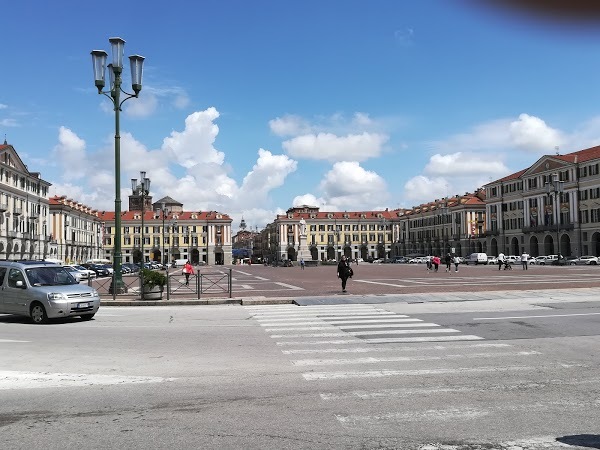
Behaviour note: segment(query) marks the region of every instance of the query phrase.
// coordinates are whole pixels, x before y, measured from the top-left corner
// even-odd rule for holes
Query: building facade
[[[600,255],[600,146],[562,155],[545,155],[530,167],[485,185],[487,198],[486,209],[487,242],[492,254],[496,254],[501,251],[506,254],[520,255],[524,250],[532,256],[559,254],[565,256]]]
[[[13,146],[4,141],[0,148],[0,259],[42,259],[51,254],[51,233],[48,222],[48,190],[51,184],[41,178],[40,172],[31,172],[18,155]]]
[[[254,243],[254,254],[270,262],[288,260],[296,261],[300,246],[300,220],[304,219],[306,226],[306,244],[313,261],[336,261],[343,255],[350,259],[389,258],[393,247],[392,234],[392,220],[397,212],[388,211],[321,212],[318,207],[304,206],[289,208],[284,215],[278,215],[273,223],[268,224]]]
[[[393,234],[395,241],[393,250],[395,255],[414,256],[444,255],[448,253],[463,257],[476,252],[487,252],[485,214],[485,191],[480,189],[474,192],[436,200],[405,210],[398,211],[397,217],[393,219]]]
[[[152,202],[152,197],[148,195],[136,195],[129,196],[129,210],[121,213],[121,247],[124,263],[132,263],[149,262],[166,263],[181,259],[188,259],[194,264],[205,264],[215,265],[232,264],[232,250],[231,219],[228,215],[215,211],[185,211],[182,204],[167,196],[156,202]],[[115,230],[115,212],[101,211],[99,217],[103,227],[103,258],[113,261]]]
[[[66,264],[77,263],[84,263],[90,259],[103,259],[102,236],[102,223],[99,217],[99,212],[92,208],[65,196],[54,196],[49,199],[49,213],[48,222],[50,226],[51,233],[49,237],[50,247],[46,257],[59,260]]]

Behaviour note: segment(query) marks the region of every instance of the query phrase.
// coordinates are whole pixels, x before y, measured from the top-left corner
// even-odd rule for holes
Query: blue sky
[[[114,114],[109,100],[97,94],[93,81],[90,50],[103,49],[110,53],[108,37],[119,36],[126,40],[125,55],[140,54],[146,57],[141,98],[126,101],[121,119],[122,149],[122,196],[125,206],[131,179],[144,169],[152,181],[153,199],[168,195],[183,203],[187,210],[217,210],[232,215],[235,228],[243,216],[249,226],[261,228],[292,205],[309,204],[332,210],[349,210],[408,207],[445,196],[472,191],[486,183],[531,165],[543,154],[566,153],[600,144],[599,86],[600,82],[600,30],[595,27],[571,27],[522,17],[460,1],[376,1],[333,0],[275,1],[121,2],[116,14],[104,3],[77,1],[38,2],[24,0],[3,5],[2,69],[0,95],[0,130],[31,170],[53,183],[52,194],[66,195],[100,210],[114,210]],[[130,87],[127,65],[124,86]]]

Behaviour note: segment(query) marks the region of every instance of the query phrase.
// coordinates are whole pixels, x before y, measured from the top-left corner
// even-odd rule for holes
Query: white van
[[[177,259],[173,261],[173,267],[179,268],[183,268],[183,267],[189,259],[185,258],[187,259]]]
[[[470,254],[466,261],[466,264],[476,264],[474,265],[483,264],[487,264],[488,262],[488,258],[486,253],[473,253],[471,254]]]

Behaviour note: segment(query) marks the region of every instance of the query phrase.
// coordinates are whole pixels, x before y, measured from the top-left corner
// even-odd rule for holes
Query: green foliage
[[[161,272],[155,270],[145,269],[140,270],[140,274],[143,279],[143,283],[146,288],[151,289],[156,286],[158,286],[162,289],[166,285],[167,281],[166,275]]]

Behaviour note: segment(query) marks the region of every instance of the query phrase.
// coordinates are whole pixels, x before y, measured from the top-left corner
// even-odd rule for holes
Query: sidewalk
[[[439,302],[457,302],[491,300],[516,299],[538,301],[542,300],[551,301],[600,301],[600,288],[571,288],[569,289],[548,289],[474,292],[428,293],[408,294],[366,295],[346,295],[342,294],[323,296],[291,297],[244,297],[222,298],[209,298],[198,300],[197,298],[169,300],[159,300],[119,299],[105,298],[101,300],[101,306],[165,306],[198,305],[222,305],[226,304],[247,305],[266,305],[293,304],[301,306],[310,304],[327,303],[426,303]]]

